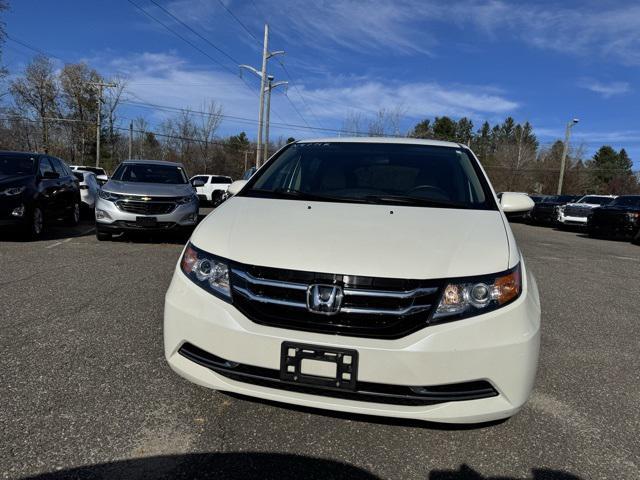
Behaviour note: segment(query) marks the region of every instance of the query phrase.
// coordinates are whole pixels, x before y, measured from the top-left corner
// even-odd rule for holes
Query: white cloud
[[[607,83],[594,80],[585,79],[580,84],[581,87],[599,94],[606,99],[616,95],[620,95],[631,92],[631,89],[629,83],[620,81],[607,82]]]
[[[306,100],[306,105],[292,88],[288,95],[306,119],[313,126],[323,125],[338,129],[349,113],[355,110],[364,111],[363,117],[372,117],[379,110],[400,111],[407,121],[433,116],[449,115],[455,117],[467,116],[476,119],[511,112],[519,107],[517,102],[508,98],[498,89],[492,86],[463,85],[445,85],[435,82],[417,82],[383,81],[360,76],[358,77],[338,77],[330,87],[311,89],[299,83],[298,88]],[[143,102],[173,107],[200,110],[204,102],[213,99],[223,105],[224,113],[230,117],[223,120],[224,131],[243,129],[253,133],[256,128],[258,83],[251,78],[252,89],[247,88],[238,77],[208,66],[204,68],[191,65],[172,52],[156,53],[146,52],[100,62],[107,68],[118,70],[127,80],[127,97],[132,103]],[[272,122],[300,125],[304,122],[282,94],[273,92]],[[142,115],[154,124],[173,114],[160,110],[146,109],[128,104],[126,117]],[[307,137],[320,133],[301,129]],[[275,132],[287,130],[274,125]]]

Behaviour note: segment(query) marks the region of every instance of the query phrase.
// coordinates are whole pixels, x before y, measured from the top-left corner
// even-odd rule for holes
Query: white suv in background
[[[222,200],[229,186],[232,182],[231,178],[227,176],[215,175],[197,175],[191,178],[191,182],[193,185],[195,181],[204,182],[203,186],[195,186],[197,195],[201,202],[209,202],[215,205],[219,204]]]
[[[540,305],[536,283],[522,256],[504,213],[531,210],[534,202],[523,194],[504,192],[500,204],[478,160],[466,146],[448,142],[400,138],[332,138],[287,144],[247,181],[236,181],[229,189],[230,198],[199,224],[181,255],[165,299],[164,345],[167,362],[177,373],[199,385],[275,401],[339,411],[455,423],[476,423],[506,418],[516,413],[527,400],[534,384],[540,342]]]
[[[614,195],[587,195],[574,202],[557,207],[557,221],[560,226],[575,226],[586,227],[589,216],[594,208],[606,205],[613,201],[617,197]]]

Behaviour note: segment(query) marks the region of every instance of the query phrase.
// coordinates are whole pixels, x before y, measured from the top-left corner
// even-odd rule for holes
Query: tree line
[[[70,164],[94,165],[96,153],[96,121],[98,113],[98,84],[106,82],[105,77],[85,63],[67,64],[57,70],[50,58],[38,54],[21,74],[13,76],[7,83],[0,107],[0,150],[45,151],[63,158]],[[131,152],[133,158],[152,158],[183,162],[189,172],[223,174],[237,179],[255,162],[255,145],[244,132],[227,136],[217,135],[224,116],[224,107],[216,101],[205,102],[199,110],[177,109],[152,129],[144,116],[126,120],[120,113],[128,98],[126,79],[115,78],[116,88],[104,88],[101,107],[101,164],[110,172],[123,160],[129,157],[129,121],[132,125]],[[452,141],[470,146],[479,158],[497,190],[534,192],[552,195],[556,191],[564,142],[559,140],[549,145],[540,145],[530,122],[518,123],[510,117],[495,125],[485,121],[476,129],[471,119],[463,117],[457,120],[444,116],[422,120],[407,132],[400,132],[401,116],[400,110],[381,110],[368,120],[361,115],[348,114],[340,132],[345,135],[389,135]],[[568,154],[563,193],[640,193],[640,177],[632,169],[632,162],[624,148],[618,151],[604,144],[591,158],[586,158],[584,146],[571,147]],[[271,152],[294,138],[280,138],[269,147]]]

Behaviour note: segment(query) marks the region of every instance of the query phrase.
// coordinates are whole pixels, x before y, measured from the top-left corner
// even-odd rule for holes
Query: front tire
[[[30,213],[30,216],[24,232],[26,239],[36,240],[42,237],[44,232],[44,224],[45,226],[44,215],[42,209],[38,206],[34,206]]]
[[[80,220],[80,203],[76,201],[75,203],[74,201],[73,207],[66,220],[67,225],[70,226],[77,226]]]

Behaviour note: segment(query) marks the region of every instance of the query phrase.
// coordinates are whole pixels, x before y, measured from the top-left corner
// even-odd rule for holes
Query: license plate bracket
[[[137,216],[136,219],[136,224],[141,227],[153,227],[157,226],[157,217],[151,217]]]
[[[281,359],[280,378],[284,381],[303,385],[316,386],[355,391],[356,387],[358,364],[358,352],[354,350],[288,342],[283,342],[281,346]],[[303,360],[309,360],[313,362],[326,362],[335,364],[335,376],[328,377],[304,373],[302,368]]]

